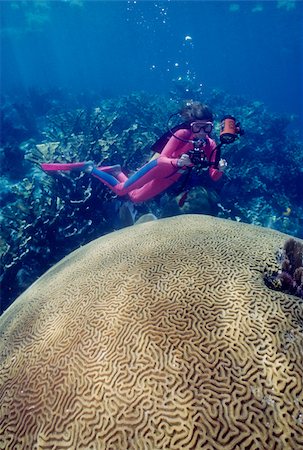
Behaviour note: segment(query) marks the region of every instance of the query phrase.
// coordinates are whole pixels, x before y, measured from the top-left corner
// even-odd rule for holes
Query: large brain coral
[[[222,450],[249,449],[298,449],[303,447],[303,403],[302,392],[303,362],[302,303],[298,298],[268,289],[263,283],[264,271],[275,265],[275,250],[284,243],[286,236],[274,231],[205,216],[186,215],[138,225],[103,237],[74,252],[51,269],[29,289],[0,318],[1,345],[0,398],[1,412],[0,449],[134,449],[218,449]]]

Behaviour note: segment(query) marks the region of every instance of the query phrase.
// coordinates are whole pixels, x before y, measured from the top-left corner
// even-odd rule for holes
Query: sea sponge
[[[0,384],[0,449],[126,449],[214,449],[218,450],[263,449],[298,449],[303,447],[303,399],[302,395],[303,363],[302,302],[293,296],[267,288],[264,283],[264,271],[276,267],[275,250],[282,245],[287,236],[275,231],[207,216],[185,215],[129,227],[98,239],[72,253],[52,268],[15,301],[0,319],[1,351]]]

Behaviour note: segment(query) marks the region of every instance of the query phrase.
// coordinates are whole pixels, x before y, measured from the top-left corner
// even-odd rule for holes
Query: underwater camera
[[[191,161],[195,166],[197,165],[201,165],[201,152],[199,148],[194,147],[192,150],[189,150],[188,154]]]
[[[194,142],[194,147],[190,150],[188,152],[189,157],[194,166],[199,166],[201,169],[209,167],[210,165],[202,148],[202,152],[201,153],[201,148],[200,146],[202,142],[204,146],[206,142],[204,139],[199,141],[199,139]]]
[[[238,137],[243,135],[244,131],[241,127],[239,122],[236,123],[236,119],[232,116],[231,115],[227,115],[221,120],[220,129],[220,140],[222,144],[230,144],[234,142]]]

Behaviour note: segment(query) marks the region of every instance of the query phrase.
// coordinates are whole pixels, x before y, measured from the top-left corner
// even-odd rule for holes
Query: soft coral
[[[303,298],[303,244],[295,239],[291,238],[285,242],[279,261],[280,263],[280,269],[272,275],[266,274],[265,277],[265,282],[270,288],[298,296],[298,297]]]

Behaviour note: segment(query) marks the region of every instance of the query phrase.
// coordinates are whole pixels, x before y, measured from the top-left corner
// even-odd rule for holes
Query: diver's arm
[[[174,135],[169,140],[163,149],[159,157],[164,161],[168,162],[175,167],[181,167],[182,160],[180,161],[182,155],[187,153],[188,149],[188,143],[178,139],[178,137],[181,139],[189,139],[191,135],[190,130],[182,129],[175,132]],[[182,165],[187,165],[186,163]]]
[[[210,166],[209,169],[209,174],[210,178],[214,181],[218,181],[222,176],[224,171],[227,164],[225,160],[220,160],[219,163],[218,167]],[[217,145],[216,143],[213,139],[209,139],[209,150],[207,155],[206,155],[209,161],[210,162],[214,163],[216,160],[217,151],[216,149]]]

